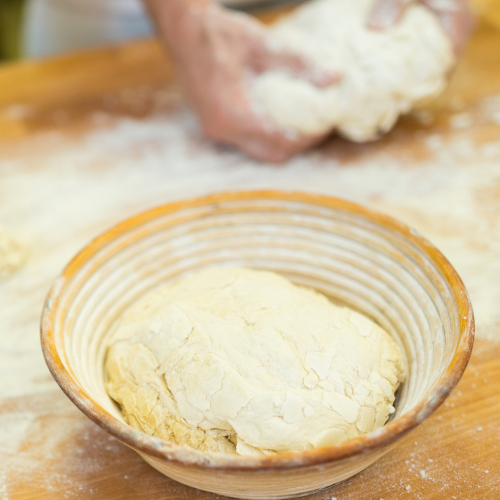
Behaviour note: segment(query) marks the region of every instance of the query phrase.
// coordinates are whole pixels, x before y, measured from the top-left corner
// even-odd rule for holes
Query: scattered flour
[[[366,23],[374,0],[311,0],[275,25],[272,30],[278,41],[298,52],[303,53],[323,67],[339,70],[344,76],[340,82],[324,89],[279,70],[268,71],[256,78],[251,85],[250,95],[259,110],[282,128],[318,136],[335,129],[343,136],[359,142],[375,139],[381,134],[390,130],[399,116],[410,111],[416,103],[441,93],[447,85],[447,74],[455,62],[451,44],[435,17],[426,7],[414,4],[408,8],[401,21],[393,27],[384,31],[366,28]]]
[[[461,113],[453,115],[450,119],[450,123],[451,127],[456,129],[467,128],[471,126],[472,124],[472,117],[470,113]]]
[[[15,240],[8,234],[0,230],[0,280],[4,279],[10,276],[22,266],[26,257],[26,248],[19,242]]]
[[[481,110],[486,117],[492,122],[496,124],[500,125],[500,95],[496,95],[483,99],[481,105]]]
[[[417,131],[412,139],[407,132],[394,138],[402,145],[389,151],[378,144],[352,145],[356,154],[347,155],[341,141],[301,156],[278,168],[257,163],[238,153],[214,145],[201,138],[192,116],[179,109],[165,116],[139,120],[121,119],[76,140],[53,132],[38,135],[19,145],[0,146],[0,221],[35,243],[23,270],[0,282],[0,414],[16,413],[5,418],[0,441],[0,499],[16,498],[16,479],[27,478],[40,486],[40,498],[49,499],[57,487],[71,498],[99,498],[99,492],[91,496],[88,489],[98,475],[98,467],[109,468],[117,458],[129,457],[127,486],[162,494],[167,480],[144,465],[138,456],[107,436],[75,409],[52,380],[39,351],[39,321],[41,308],[49,286],[69,259],[95,236],[119,220],[153,206],[181,198],[222,190],[263,188],[310,191],[347,198],[385,212],[416,227],[444,252],[466,282],[474,306],[478,337],[500,343],[500,207],[500,140],[490,137],[489,141],[463,129]],[[493,467],[465,470],[463,464],[469,460],[473,467],[474,455],[445,459],[417,451],[409,459],[422,483],[458,498],[475,498],[459,494],[471,485],[479,492],[483,475],[491,479],[496,473]],[[391,454],[362,474],[361,478],[386,476],[385,483],[372,479],[378,485],[369,498],[395,498],[399,484],[398,467],[390,465]],[[500,428],[486,428],[483,422],[465,431],[456,424],[462,435],[481,444],[487,429],[492,453],[498,453]],[[474,125],[491,119],[500,107],[500,95],[487,98],[471,111]],[[77,437],[88,436],[80,454],[70,461],[65,445],[74,450]],[[176,491],[177,498],[184,498],[187,490],[176,482],[169,482],[167,487]],[[66,407],[52,425],[56,406],[51,394]],[[50,470],[45,467],[44,453],[56,457]],[[11,405],[20,400],[28,401],[26,408],[8,410]],[[339,500],[350,497],[341,487],[333,492]],[[40,436],[37,446],[27,446],[34,431]],[[442,434],[429,435],[427,443],[440,442]],[[50,408],[39,408],[38,399],[50,401]],[[98,453],[99,446],[112,446],[107,455]],[[331,499],[332,491],[318,494],[319,500]],[[77,471],[85,469],[80,483],[74,480]],[[411,491],[417,499],[429,496],[416,492],[414,484]],[[426,470],[427,479],[420,478],[419,469]],[[491,492],[482,489],[484,499]],[[484,383],[477,378],[477,389]]]

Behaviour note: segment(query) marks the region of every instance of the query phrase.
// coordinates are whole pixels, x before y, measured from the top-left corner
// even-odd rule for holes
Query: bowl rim
[[[51,288],[45,302],[41,319],[41,341],[44,358],[53,377],[67,397],[88,417],[106,431],[137,452],[185,466],[224,470],[257,471],[288,469],[317,465],[349,458],[396,442],[426,419],[439,407],[452,391],[460,379],[470,358],[474,339],[474,317],[471,303],[465,286],[458,274],[441,252],[415,230],[391,217],[343,199],[312,193],[271,190],[221,192],[170,203],[150,209],[124,220],[95,238],[72,259]],[[90,395],[74,381],[73,377],[64,366],[57,350],[54,335],[54,322],[61,295],[65,288],[65,282],[104,246],[134,228],[161,216],[184,209],[217,204],[223,202],[243,201],[256,199],[303,203],[341,210],[359,216],[393,231],[414,245],[430,259],[446,280],[456,304],[459,316],[459,337],[456,350],[450,363],[426,399],[419,401],[415,407],[377,430],[332,446],[310,450],[263,456],[246,456],[205,453],[148,435],[119,420],[92,399]]]

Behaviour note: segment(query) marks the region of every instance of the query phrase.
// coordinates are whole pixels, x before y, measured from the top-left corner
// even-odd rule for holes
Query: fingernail
[[[411,2],[408,0],[384,0],[378,2],[372,11],[368,23],[369,27],[382,30],[391,27],[397,22],[403,11],[405,6]]]
[[[447,12],[452,13],[457,12],[459,8],[456,1],[450,0],[426,0],[425,3],[430,9],[439,12]]]
[[[370,21],[370,26],[375,28],[382,29],[386,29],[395,24],[397,20],[397,13],[394,9],[384,3],[382,7],[381,7],[375,12]]]
[[[322,87],[327,87],[332,85],[338,82],[342,78],[342,74],[337,71],[324,71],[315,78],[315,82],[317,86]]]

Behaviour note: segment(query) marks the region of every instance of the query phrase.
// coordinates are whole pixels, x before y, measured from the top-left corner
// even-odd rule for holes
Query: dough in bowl
[[[257,110],[283,129],[308,135],[324,134],[336,129],[340,134],[354,141],[368,141],[391,129],[400,114],[407,113],[420,101],[437,96],[446,86],[448,73],[456,61],[451,43],[435,16],[429,9],[416,3],[408,8],[402,19],[394,27],[381,31],[366,28],[366,22],[374,0],[311,0],[271,27],[276,46],[291,48],[317,62],[320,66],[342,72],[343,78],[338,84],[322,89],[280,70],[267,71],[250,82],[249,97]]]
[[[151,435],[203,451],[245,454],[265,454],[304,450],[338,443],[381,427],[393,411],[395,392],[405,377],[405,368],[400,351],[390,335],[366,317],[347,308],[334,305],[325,296],[310,289],[297,286],[278,274],[264,271],[214,268],[196,273],[178,282],[155,291],[132,306],[120,319],[111,337],[105,362],[107,392],[121,407],[124,417],[130,425]]]

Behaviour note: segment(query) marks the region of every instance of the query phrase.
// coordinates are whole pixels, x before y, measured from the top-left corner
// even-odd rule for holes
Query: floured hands
[[[265,161],[279,163],[321,141],[325,136],[310,136],[280,129],[254,107],[248,96],[248,90],[251,79],[268,70],[282,70],[319,87],[332,85],[340,78],[338,74],[326,71],[302,56],[280,46],[265,26],[248,15],[229,11],[210,0],[144,0],[156,22],[160,36],[167,46],[174,61],[179,79],[186,94],[198,116],[203,129],[207,136],[217,141],[237,147],[256,158]],[[367,25],[374,29],[385,29],[397,23],[408,6],[418,2],[426,6],[434,12],[450,39],[457,55],[461,52],[474,25],[474,19],[467,0],[376,0]]]
[[[369,17],[368,26],[374,29],[385,29],[396,23],[402,16],[406,8],[413,4],[418,3],[424,5],[434,12],[451,41],[456,54],[459,55],[462,51],[469,36],[474,28],[475,20],[470,6],[467,0],[377,0]]]

